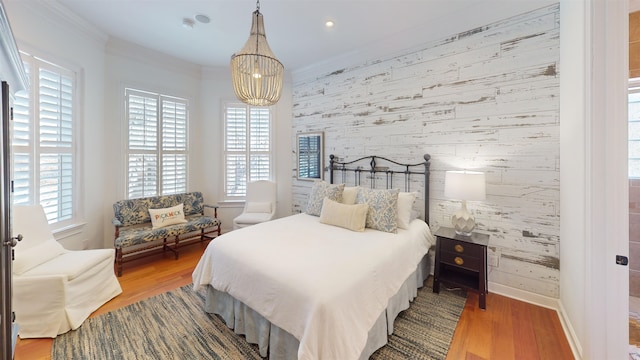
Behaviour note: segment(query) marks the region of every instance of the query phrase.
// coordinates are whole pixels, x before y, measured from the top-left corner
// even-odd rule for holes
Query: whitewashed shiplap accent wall
[[[498,266],[490,266],[489,281],[543,295],[558,298],[559,292],[559,5],[553,5],[448,37],[402,53],[303,79],[293,79],[293,134],[311,131],[323,131],[325,135],[325,167],[330,153],[349,160],[365,155],[385,156],[398,161],[420,162],[424,153],[432,155],[430,220],[432,228],[450,225],[450,217],[460,206],[459,202],[446,199],[443,194],[444,171],[448,170],[469,169],[486,172],[487,200],[468,203],[469,209],[475,214],[479,232],[491,234],[489,257]],[[311,182],[295,180],[294,163],[293,212],[304,211]]]

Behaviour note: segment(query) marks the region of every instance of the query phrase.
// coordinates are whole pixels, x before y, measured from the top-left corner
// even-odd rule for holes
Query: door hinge
[[[628,264],[628,257],[620,255],[616,255],[616,264],[619,265],[627,266]]]

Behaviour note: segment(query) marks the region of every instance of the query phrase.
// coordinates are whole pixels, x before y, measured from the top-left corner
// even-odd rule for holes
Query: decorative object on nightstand
[[[471,213],[467,210],[466,202],[471,201],[484,200],[486,195],[485,192],[485,174],[481,172],[469,171],[446,171],[445,176],[445,186],[444,195],[449,198],[460,200],[462,201],[461,209],[452,216],[452,224],[457,234],[465,236],[470,236],[475,226],[475,219]]]
[[[453,228],[441,227],[435,233],[437,242],[436,247],[433,288],[433,293],[439,293],[441,282],[461,289],[479,291],[479,305],[480,309],[486,309],[486,296],[488,292],[487,277],[487,248],[490,236],[485,234],[473,233],[469,236],[459,236]]]

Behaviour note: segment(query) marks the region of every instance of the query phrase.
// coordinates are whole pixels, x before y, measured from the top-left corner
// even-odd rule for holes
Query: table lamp
[[[446,171],[445,176],[445,184],[444,195],[449,198],[463,201],[461,209],[452,216],[452,224],[457,234],[464,236],[470,236],[475,226],[475,220],[472,214],[467,210],[466,201],[471,201],[484,200],[486,195],[485,188],[485,175],[483,172],[467,171]]]

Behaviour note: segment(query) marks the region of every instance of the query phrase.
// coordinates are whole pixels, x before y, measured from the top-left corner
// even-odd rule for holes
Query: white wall
[[[478,231],[490,234],[489,256],[497,259],[499,265],[490,267],[489,282],[493,283],[554,298],[559,296],[559,249],[560,245],[559,186],[559,76],[557,72],[559,57],[559,6],[555,5],[447,36],[412,50],[346,66],[337,66],[317,75],[294,78],[293,99],[294,132],[325,131],[325,164],[330,153],[351,160],[364,155],[380,155],[405,162],[418,163],[426,152],[431,154],[430,222],[433,227],[450,226],[450,217],[460,206],[459,202],[444,198],[443,192],[444,172],[448,170],[469,169],[485,171],[487,179],[487,200],[468,204],[476,217]],[[294,180],[293,211],[303,211],[310,183]]]
[[[32,2],[16,1],[7,1],[5,6],[19,49],[32,52],[45,57],[52,57],[66,66],[80,70],[79,77],[83,91],[78,95],[82,97],[83,105],[81,109],[79,129],[83,140],[77,154],[81,160],[82,190],[79,201],[85,225],[73,231],[55,234],[65,247],[74,249],[102,247],[104,230],[103,215],[104,189],[107,184],[107,169],[103,166],[105,158],[105,139],[103,132],[105,103],[103,98],[105,57],[104,52],[105,37],[89,28],[83,28],[81,20],[71,27],[70,22],[79,20],[66,18],[47,2],[40,6]]]
[[[561,286],[560,303],[563,309],[561,314],[579,358],[590,359],[628,359],[628,268],[615,264],[615,255],[629,255],[627,140],[628,20],[628,3],[624,1],[582,1],[562,0],[561,5],[561,160],[562,247],[561,256]]]
[[[223,151],[223,103],[230,101],[236,101],[232,86],[229,68],[219,68],[205,67],[203,71],[201,85],[202,110],[203,118],[200,128],[204,135],[202,165],[203,177],[201,187],[205,193],[211,194],[211,198],[215,203],[219,203],[218,216],[222,223],[222,233],[229,231],[233,228],[232,221],[242,210],[243,203],[222,203],[223,165],[221,155]],[[291,198],[291,178],[290,165],[292,156],[290,135],[291,131],[291,83],[290,78],[286,76],[280,101],[272,107],[274,125],[273,129],[275,172],[275,180],[277,184],[277,197],[278,201],[276,217],[283,217],[291,214],[290,208]]]
[[[190,149],[188,188],[194,190],[199,189],[202,182],[203,133],[200,128],[203,122],[200,106],[200,67],[178,59],[145,49],[117,39],[110,39],[107,45],[107,51],[105,71],[105,103],[110,105],[105,108],[104,132],[107,143],[105,166],[108,186],[104,187],[104,198],[103,208],[105,229],[104,246],[113,246],[113,227],[111,223],[114,202],[125,198],[124,180],[126,171],[124,151],[126,147],[125,134],[127,126],[124,113],[124,88],[129,87],[185,98],[189,101],[189,141]],[[211,194],[204,193],[205,200],[211,200]]]
[[[587,66],[584,60],[586,29],[585,17],[575,15],[586,15],[585,3],[566,1],[561,8],[561,74],[561,103],[572,106],[561,106],[560,140],[561,146],[561,203],[562,225],[561,230],[562,248],[560,261],[562,266],[560,288],[560,298],[565,308],[565,316],[569,319],[576,338],[584,339],[587,332],[585,312],[585,298],[586,272],[578,270],[586,268],[585,263],[586,259],[585,248],[587,213],[587,204],[585,196],[586,157],[587,141],[584,120],[587,114],[588,98],[585,91]],[[582,344],[576,344],[578,352],[582,353]]]
[[[111,224],[114,202],[124,198],[125,161],[124,156],[124,102],[123,89],[127,86],[187,98],[190,104],[190,141],[189,189],[203,191],[206,203],[215,204],[219,201],[222,177],[221,167],[222,133],[222,100],[235,99],[227,68],[206,68],[140,47],[119,39],[109,39],[90,25],[54,3],[40,2],[7,1],[7,11],[19,48],[66,61],[81,71],[84,80],[82,96],[84,101],[81,118],[82,146],[79,151],[82,160],[81,204],[87,225],[59,240],[70,249],[112,247],[114,230]],[[281,101],[274,107],[276,176],[279,204],[277,216],[290,215],[291,191],[291,90],[290,77],[287,76]],[[241,204],[219,209],[224,230],[230,230],[233,217],[240,211]]]

